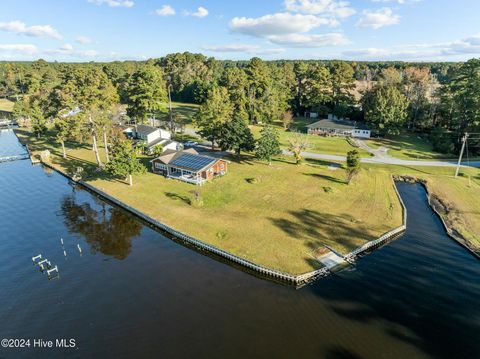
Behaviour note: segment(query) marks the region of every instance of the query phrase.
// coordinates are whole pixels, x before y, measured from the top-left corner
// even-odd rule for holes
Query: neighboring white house
[[[163,129],[146,125],[137,125],[132,128],[132,135],[134,138],[144,140],[147,144],[151,143],[160,138],[163,139],[171,139],[171,133]]]
[[[329,115],[327,119],[323,119],[306,126],[309,134],[324,135],[343,136],[347,136],[363,138],[371,138],[371,131],[366,125],[362,123],[358,123],[347,119],[339,118],[333,115]]]
[[[318,118],[318,116],[319,116],[317,112],[308,112],[308,111],[304,113],[304,117],[309,118]]]
[[[145,141],[146,151],[151,153],[156,146],[161,145],[164,151],[168,149],[178,151],[183,149],[183,145],[175,141],[171,140],[171,134],[169,131],[159,128],[146,125],[137,125],[133,127],[125,129],[124,132],[131,135],[135,139]]]

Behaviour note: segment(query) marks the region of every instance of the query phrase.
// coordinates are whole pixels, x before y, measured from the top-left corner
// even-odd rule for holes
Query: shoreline
[[[124,203],[115,197],[94,186],[83,181],[75,181],[71,176],[55,166],[35,158],[29,149],[28,144],[24,144],[13,130],[19,142],[26,148],[32,164],[42,164],[54,170],[74,183],[82,186],[92,193],[120,207],[144,221],[158,230],[167,234],[170,239],[188,245],[199,251],[204,252],[227,261],[231,265],[239,266],[243,270],[254,273],[264,278],[285,283],[296,286],[302,286],[311,282],[320,277],[328,276],[331,272],[326,266],[312,271],[296,275],[279,270],[266,267],[199,240],[162,223],[139,210]],[[391,175],[393,187],[402,209],[402,225],[387,232],[378,238],[370,241],[344,255],[343,259],[351,264],[360,256],[368,253],[403,234],[407,226],[407,210],[395,184],[397,181],[421,184],[425,189],[429,206],[439,218],[448,236],[454,240],[476,257],[480,259],[480,255],[470,243],[457,232],[451,228],[441,214],[441,209],[437,207],[443,204],[437,199],[438,204],[434,202],[434,197],[423,179],[406,175]]]
[[[31,163],[39,163],[55,171],[76,184],[80,185],[105,200],[118,206],[163,232],[167,233],[172,236],[171,240],[176,240],[194,247],[196,249],[227,260],[229,264],[239,265],[242,270],[252,271],[263,278],[271,280],[278,281],[300,287],[318,279],[318,278],[330,275],[332,271],[325,267],[298,275],[294,275],[274,269],[268,268],[245,259],[197,239],[166,225],[138,210],[124,203],[113,196],[83,181],[75,181],[71,176],[52,165],[41,161],[36,162]],[[402,208],[402,225],[384,234],[380,237],[366,243],[362,246],[345,255],[344,259],[351,264],[360,256],[371,252],[386,243],[399,237],[406,229],[407,211],[395,185],[393,181],[394,188]]]
[[[441,212],[442,212],[441,207],[444,211],[445,208],[441,200],[432,194],[428,187],[428,184],[425,180],[410,176],[403,176],[395,175],[394,177],[396,181],[410,183],[417,183],[421,185],[425,189],[426,193],[427,201],[429,205],[433,212],[437,215],[441,222],[444,229],[448,236],[480,260],[480,251],[475,249],[475,247],[471,245],[469,241],[465,238],[457,231],[453,229],[448,225]]]
[[[292,285],[299,287],[309,283],[321,277],[327,276],[332,273],[326,266],[315,270],[296,275],[263,266],[197,239],[166,225],[135,208],[130,206],[113,196],[94,186],[83,181],[76,181],[67,173],[53,165],[42,161],[35,158],[28,148],[28,144],[24,144],[13,130],[18,140],[26,149],[30,156],[31,164],[41,164],[55,171],[69,180],[73,183],[81,186],[89,191],[105,200],[118,206],[141,219],[158,230],[174,237],[169,239],[186,244],[196,249],[227,261],[228,264],[238,266],[243,270],[257,274],[263,278]],[[361,255],[368,253],[388,242],[397,238],[406,230],[407,211],[395,184],[394,178],[391,177],[393,187],[402,209],[402,225],[387,232],[378,238],[370,241],[344,255],[343,259],[351,264]]]

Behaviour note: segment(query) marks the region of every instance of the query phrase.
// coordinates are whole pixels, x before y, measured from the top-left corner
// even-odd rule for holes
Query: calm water
[[[0,358],[61,358],[66,357],[99,358],[139,358],[143,357],[186,358],[480,358],[480,262],[446,236],[439,222],[427,205],[423,188],[414,185],[400,184],[399,189],[409,211],[408,231],[403,237],[361,259],[355,269],[332,276],[298,290],[259,279],[175,243],[123,211],[70,184],[63,176],[48,171],[25,160],[0,164],[0,338],[74,338],[78,346],[74,349],[0,349]],[[40,252],[60,267],[60,278],[50,281],[32,265],[31,257]],[[10,134],[1,133],[0,149],[17,146]],[[67,258],[63,253],[59,237],[64,237]],[[79,255],[77,243],[84,251]]]

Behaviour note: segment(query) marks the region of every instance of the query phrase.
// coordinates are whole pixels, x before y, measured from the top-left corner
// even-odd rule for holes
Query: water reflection
[[[74,194],[64,197],[61,204],[61,212],[64,218],[64,222],[70,232],[83,236],[91,248],[92,253],[100,252],[104,254],[115,258],[121,260],[125,259],[130,253],[131,249],[131,239],[141,234],[142,224],[133,216],[126,213],[120,209],[107,205],[104,201],[99,201],[100,210],[93,209],[89,202],[78,203]]]

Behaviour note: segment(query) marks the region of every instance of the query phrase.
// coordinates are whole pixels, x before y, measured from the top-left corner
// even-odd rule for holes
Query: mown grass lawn
[[[305,152],[343,156],[346,156],[348,151],[356,150],[359,152],[361,157],[370,157],[371,155],[366,151],[362,149],[354,147],[343,137],[326,137],[315,135],[307,135],[309,147]],[[279,139],[282,148],[287,149],[289,145],[288,141],[291,134],[291,132],[284,131],[282,127],[276,126],[279,134]],[[255,138],[259,138],[262,126],[258,125],[250,126]]]
[[[308,135],[310,147],[308,152],[345,156],[347,152],[352,150],[357,149],[362,157],[368,157],[372,156],[368,152],[350,145],[345,138],[335,137],[324,137],[313,135]],[[186,119],[187,123],[186,127],[194,129],[193,118],[198,110],[199,105],[185,103],[173,102],[172,107],[174,111],[178,111],[182,117]],[[315,122],[315,119],[311,119],[303,117],[296,117],[291,127],[301,132],[306,133],[306,126],[310,123]],[[288,138],[291,133],[284,130],[280,123],[278,122],[273,124],[277,129],[279,133],[282,148],[286,149],[288,146]],[[261,125],[249,126],[257,139],[260,135]],[[177,134],[176,139],[182,141],[196,139],[189,135]],[[159,114],[166,120],[167,112]]]
[[[393,157],[408,160],[421,160],[444,159],[450,159],[458,157],[453,154],[443,154],[434,151],[432,145],[427,138],[419,136],[418,134],[409,133],[405,133],[397,136],[392,136],[388,138],[376,139],[371,139],[367,141],[368,145],[373,148],[378,148],[382,146],[388,148],[387,154]]]
[[[151,173],[134,176],[134,186],[130,187],[123,182],[94,171],[94,156],[90,145],[66,144],[70,148],[67,161],[61,158],[60,146],[49,140],[36,140],[26,129],[20,129],[16,132],[24,142],[30,141],[30,146],[33,151],[49,148],[53,155],[53,164],[64,171],[71,172],[78,166],[83,166],[90,175],[88,182],[147,214],[166,224],[206,242],[262,265],[295,274],[304,273],[320,266],[311,253],[322,245],[328,245],[343,253],[348,252],[401,224],[401,206],[396,196],[389,171],[383,168],[366,167],[351,185],[346,185],[344,169],[332,169],[328,163],[311,161],[299,166],[294,165],[289,158],[278,158],[271,166],[257,161],[248,155],[239,160],[233,158],[227,175],[201,187],[197,187]],[[204,203],[204,207],[196,208],[191,205],[192,190],[199,190]]]
[[[13,111],[14,104],[15,103],[7,99],[0,99],[0,111],[10,112]]]
[[[177,112],[180,116],[180,118],[185,119],[187,126],[191,126],[194,117],[198,110],[199,106],[200,105],[188,103],[172,102],[172,108],[173,112]],[[157,113],[158,118],[165,121],[168,120],[168,102],[165,106],[165,110]]]

